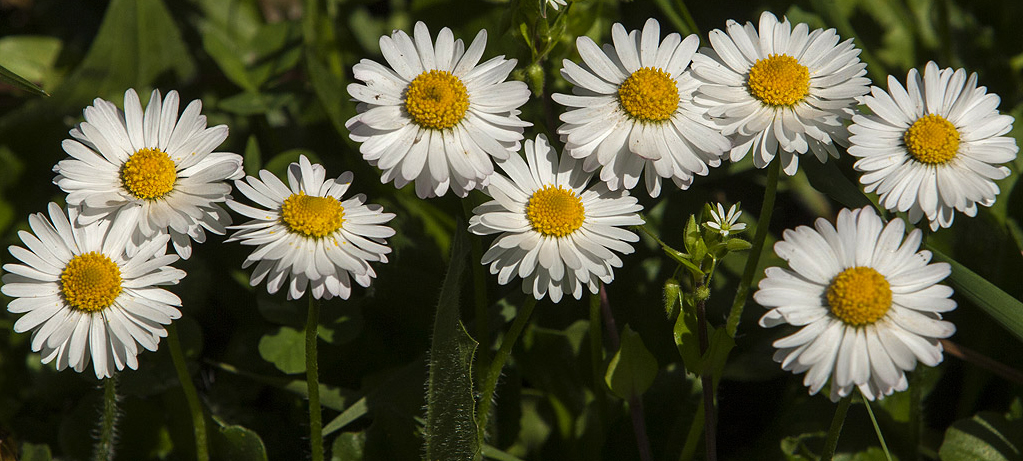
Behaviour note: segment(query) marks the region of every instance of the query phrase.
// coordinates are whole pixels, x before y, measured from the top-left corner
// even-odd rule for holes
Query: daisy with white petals
[[[365,194],[358,194],[348,199],[342,199],[354,176],[350,171],[335,179],[325,179],[325,168],[318,164],[311,164],[305,156],[301,156],[298,163],[289,164],[287,185],[267,170],[261,170],[258,178],[249,176],[234,183],[240,192],[263,208],[252,207],[230,199],[227,204],[232,210],[253,219],[247,223],[229,227],[237,230],[226,241],[258,246],[244,261],[243,268],[257,264],[249,282],[254,286],[266,280],[269,294],[276,293],[287,282],[287,299],[299,299],[309,286],[314,298],[332,299],[335,295],[347,300],[351,292],[351,280],[366,288],[376,275],[369,262],[386,262],[390,250],[385,239],[394,235],[394,230],[384,225],[395,216],[391,213],[384,213],[379,205],[365,205]]]
[[[628,255],[634,251],[629,243],[638,241],[638,235],[621,227],[644,223],[637,213],[643,207],[624,190],[610,191],[603,181],[587,188],[591,175],[583,172],[576,160],[567,155],[558,156],[543,134],[525,142],[526,161],[516,154],[497,164],[508,176],[495,174],[485,192],[495,199],[475,208],[468,228],[477,235],[500,234],[483,257],[482,264],[489,264],[491,273],[497,275],[499,284],[506,284],[515,276],[521,277],[523,290],[538,300],[549,294],[551,300],[558,303],[566,292],[577,299],[583,295],[583,285],[588,285],[590,293],[597,293],[600,282],[609,283],[613,280],[613,268],[622,266],[622,261],[615,252]]]
[[[858,98],[867,93],[869,81],[865,76],[867,66],[859,61],[860,50],[854,47],[851,39],[841,42],[834,29],[810,31],[805,22],[791,26],[786,18],[781,22],[771,13],[763,12],[757,29],[750,21],[744,26],[733,20],[728,21],[724,31],[716,29],[708,34],[712,49],[704,49],[693,58],[693,75],[702,82],[694,99],[697,105],[704,107],[723,133],[735,141],[730,156],[733,162],[740,160],[752,149],[754,165],[762,169],[778,155],[785,174],[794,175],[798,167],[797,155],[812,151],[822,163],[829,155],[838,158],[835,142],[845,145],[847,135],[843,121],[851,118]]]
[[[564,123],[558,130],[567,153],[577,159],[582,159],[585,171],[593,171],[600,167],[600,180],[607,182],[610,190],[633,189],[644,174],[647,192],[654,197],[660,194],[662,178],[670,178],[679,188],[686,189],[691,185],[695,175],[707,175],[710,167],[719,167],[723,155],[732,145],[711,124],[703,114],[704,110],[693,105],[691,95],[699,84],[687,70],[700,41],[695,34],[683,39],[678,33],[667,34],[661,41],[658,21],[649,18],[642,31],[627,32],[620,23],[612,26],[613,45],[605,44],[602,50],[590,38],[582,36],[577,39],[577,46],[583,65],[564,60],[561,73],[573,86],[573,95],[553,94],[552,99],[570,109],[559,117]]]
[[[937,283],[952,273],[948,263],[929,263],[932,256],[929,251],[919,250],[922,232],[917,228],[905,237],[903,220],[895,219],[884,225],[873,209],[868,207],[852,211],[844,209],[839,213],[836,227],[823,218],[816,220],[815,229],[805,226],[783,232],[783,240],[775,243],[775,251],[791,268],[769,267],[753,299],[770,310],[760,319],[760,326],[769,327],[786,324],[801,327],[795,333],[774,342],[774,358],[785,369],[797,374],[806,373],[804,383],[815,395],[831,377],[831,399],[836,401],[856,388],[870,401],[908,388],[905,372],[915,369],[917,362],[933,367],[942,361],[942,347],[938,339],[950,337],[956,330],[954,325],[942,319],[941,313],[956,309],[952,288]]]
[[[227,138],[228,128],[224,125],[207,128],[206,117],[200,114],[202,105],[199,100],[192,101],[178,118],[179,95],[173,90],[164,98],[154,90],[144,113],[135,90],[129,89],[125,94],[123,113],[112,103],[98,98],[84,110],[85,121],[69,132],[72,138],[64,141],[61,146],[72,157],[56,163],[54,183],[67,193],[67,204],[82,207],[77,223],[85,226],[104,219],[116,220],[118,226],[126,226],[135,229],[128,244],[129,252],[161,233],[169,233],[176,252],[185,260],[191,255],[191,241],[205,242],[205,230],[222,235],[230,221],[230,215],[217,204],[229,198],[231,187],[225,180],[242,177],[242,158],[237,153],[211,152]]]
[[[932,230],[952,225],[955,210],[972,217],[977,214],[977,205],[991,206],[1000,190],[994,181],[1007,177],[1011,171],[1001,164],[1013,161],[1019,151],[1014,138],[1005,135],[1012,129],[1013,117],[999,114],[997,107],[1001,99],[977,84],[977,73],[968,75],[964,69],[939,68],[934,62],[928,62],[922,76],[915,68],[909,71],[905,88],[892,76],[888,77],[889,93],[872,86],[872,95],[864,98],[873,115],[855,115],[851,129],[849,153],[859,158],[854,167],[864,173],[860,180],[866,191],[879,193],[881,203],[889,210],[908,211],[910,221],[916,223],[925,215]]]
[[[485,186],[493,170],[492,158],[503,159],[517,151],[523,138],[523,127],[532,125],[519,119],[519,107],[528,100],[530,93],[524,82],[506,80],[517,61],[499,56],[480,64],[487,38],[486,30],[480,31],[466,50],[461,40],[454,40],[451,29],[441,28],[434,45],[426,25],[418,21],[412,38],[402,30],[380,38],[380,49],[390,68],[365,58],[353,67],[355,78],[364,82],[350,84],[346,90],[358,101],[357,114],[346,122],[352,140],[361,143],[360,152],[369,163],[383,170],[382,182],[393,182],[399,188],[415,180],[416,194],[422,198],[444,195],[449,189],[462,198],[475,188]]]
[[[31,349],[42,354],[42,363],[55,361],[58,371],[70,367],[81,373],[91,362],[97,378],[110,377],[115,370],[138,369],[139,346],[154,352],[161,338],[168,336],[164,326],[181,316],[179,297],[157,286],[177,284],[186,274],[168,265],[180,259],[177,255],[166,255],[168,235],[161,234],[144,243],[129,257],[124,250],[133,229],[101,221],[85,227],[73,226],[78,210],[72,206],[67,213],[54,202],[48,205],[49,220],[43,213],[32,214],[28,220],[32,232],[20,231],[19,236],[26,247],[9,246],[10,254],[24,264],[4,264],[2,293],[13,298],[6,308],[13,314],[23,314],[14,325],[14,331],[20,333],[32,331]]]

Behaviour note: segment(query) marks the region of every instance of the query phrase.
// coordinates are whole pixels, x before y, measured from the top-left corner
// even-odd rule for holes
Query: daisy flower
[[[719,232],[724,237],[728,237],[731,232],[738,233],[746,229],[746,223],[736,223],[741,213],[737,204],[733,204],[726,213],[721,203],[716,203],[716,209],[711,208],[711,220],[705,223],[706,226]]]
[[[444,195],[450,189],[456,196],[463,197],[471,190],[486,185],[493,168],[491,157],[504,159],[519,149],[524,127],[532,125],[519,119],[519,107],[528,100],[530,93],[524,82],[506,80],[517,61],[499,56],[478,65],[485,47],[487,35],[485,30],[480,31],[466,50],[461,40],[455,40],[450,29],[442,28],[434,45],[426,25],[418,21],[412,38],[402,30],[380,38],[380,49],[390,68],[365,58],[353,67],[355,78],[364,82],[350,84],[346,89],[357,102],[357,114],[346,122],[352,140],[361,143],[360,152],[369,163],[383,170],[381,182],[393,182],[399,188],[414,180],[417,196],[424,198]]]
[[[849,129],[851,133],[849,153],[859,158],[854,168],[864,173],[860,180],[866,191],[879,193],[881,204],[890,210],[909,211],[909,220],[915,224],[925,215],[932,230],[952,225],[955,210],[972,217],[976,215],[978,205],[991,206],[1000,190],[994,181],[1007,177],[1011,171],[1001,164],[1015,160],[1018,149],[1014,138],[1005,135],[1011,130],[1014,118],[996,111],[1001,98],[977,85],[977,73],[967,75],[965,70],[947,68],[940,70],[934,62],[928,62],[921,76],[916,69],[909,70],[906,89],[892,76],[888,77],[889,93],[873,86],[865,101],[874,115],[855,115]]]
[[[904,221],[895,219],[884,225],[874,210],[868,207],[852,211],[841,209],[835,226],[823,218],[816,220],[815,229],[805,226],[783,232],[783,240],[775,244],[774,250],[791,268],[769,267],[754,296],[755,301],[770,310],[760,319],[760,326],[769,327],[785,324],[800,327],[798,331],[773,343],[777,350],[773,358],[795,374],[806,373],[804,383],[812,396],[831,378],[831,399],[836,401],[857,387],[865,398],[873,400],[907,388],[905,372],[914,369],[918,361],[929,366],[935,366],[942,361],[942,347],[937,339],[950,337],[956,330],[952,323],[941,320],[941,313],[956,309],[951,287],[937,284],[952,272],[948,263],[929,263],[932,254],[920,248],[922,231],[915,229],[906,237]]]
[[[792,176],[798,169],[797,155],[812,151],[822,163],[829,156],[839,157],[834,142],[845,144],[847,135],[843,121],[851,118],[857,99],[868,92],[865,64],[859,61],[860,50],[854,47],[851,39],[841,42],[834,29],[810,31],[805,22],[791,26],[786,18],[781,22],[771,13],[763,12],[757,29],[749,22],[744,26],[733,20],[728,21],[724,31],[716,29],[708,34],[712,49],[704,49],[693,58],[692,73],[702,83],[694,98],[696,104],[706,108],[710,116],[725,135],[731,137],[735,144],[730,153],[731,162],[740,161],[752,148],[754,165],[762,169],[778,155],[785,173]]]
[[[587,172],[601,168],[599,176],[613,190],[635,188],[642,173],[649,194],[654,198],[660,194],[662,178],[669,178],[681,189],[689,188],[695,175],[706,175],[711,167],[719,166],[723,155],[732,145],[715,129],[703,114],[704,110],[693,105],[691,96],[699,84],[687,70],[700,41],[695,34],[683,39],[677,32],[660,39],[659,22],[649,18],[641,31],[627,32],[619,22],[612,26],[613,45],[605,44],[601,50],[590,38],[582,36],[577,39],[577,48],[584,64],[579,65],[569,60],[563,60],[562,76],[574,85],[572,94],[554,94],[551,99],[570,109],[560,116],[564,124],[557,129],[568,154],[583,161],[582,165]]]
[[[103,220],[87,226],[75,226],[78,208],[70,207],[67,213],[54,202],[48,205],[49,219],[42,213],[30,215],[28,221],[31,232],[20,231],[19,236],[26,247],[9,246],[10,254],[24,264],[4,264],[2,293],[14,298],[6,308],[13,314],[24,314],[14,324],[14,332],[21,333],[32,331],[31,350],[41,352],[43,364],[55,361],[58,371],[70,367],[81,373],[91,362],[97,378],[110,377],[115,370],[138,369],[139,346],[154,352],[161,338],[168,336],[164,326],[179,318],[181,302],[177,296],[159,286],[177,284],[186,273],[168,265],[180,259],[177,255],[166,255],[168,235],[160,234],[139,246],[131,257],[126,254],[126,244],[133,229]]]
[[[77,223],[86,226],[103,219],[116,220],[118,225],[134,229],[128,244],[129,253],[159,233],[169,233],[175,250],[185,260],[191,255],[191,241],[205,242],[205,230],[222,235],[231,218],[217,203],[226,201],[232,188],[225,180],[242,177],[242,158],[237,153],[211,152],[227,138],[228,128],[224,125],[207,128],[206,117],[200,114],[202,103],[198,100],[192,101],[178,118],[179,96],[172,90],[165,99],[154,89],[144,113],[135,90],[130,89],[125,92],[123,113],[112,103],[98,98],[84,110],[85,121],[70,131],[71,139],[63,140],[62,147],[71,158],[58,162],[54,169],[57,174],[53,182],[67,193],[67,204],[82,207]]]
[[[335,179],[325,179],[325,168],[318,164],[312,165],[305,156],[301,156],[298,163],[288,165],[288,186],[267,170],[261,170],[258,178],[250,176],[235,182],[235,188],[262,208],[252,207],[229,199],[227,205],[234,211],[253,219],[246,223],[229,227],[238,230],[225,241],[258,246],[244,261],[243,268],[256,264],[249,283],[254,286],[266,280],[269,294],[276,293],[287,282],[287,299],[299,299],[310,288],[313,297],[330,299],[336,295],[346,300],[351,292],[351,280],[366,288],[376,275],[369,262],[386,262],[390,250],[385,239],[394,235],[394,230],[384,225],[396,215],[383,212],[379,205],[365,205],[365,194],[358,194],[346,200],[341,198],[351,185],[353,174],[347,171]]]
[[[592,175],[579,168],[578,161],[567,155],[558,156],[543,134],[525,142],[526,161],[516,154],[497,164],[508,176],[495,174],[485,192],[494,199],[475,208],[468,228],[477,235],[500,234],[480,261],[485,265],[489,264],[491,273],[497,275],[499,284],[506,284],[516,275],[521,278],[523,291],[539,300],[549,293],[551,301],[559,302],[565,292],[578,299],[582,296],[583,286],[587,284],[591,293],[597,293],[599,282],[610,283],[613,279],[613,268],[622,267],[622,261],[615,252],[628,255],[634,251],[629,243],[639,241],[638,235],[621,227],[644,223],[637,213],[643,207],[624,190],[612,191],[602,182],[586,187]]]

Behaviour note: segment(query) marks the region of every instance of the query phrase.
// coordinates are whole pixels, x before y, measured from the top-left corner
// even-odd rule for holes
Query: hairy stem
[[[519,311],[509,330],[502,340],[499,349],[490,365],[482,390],[477,415],[478,427],[482,428],[481,434],[486,431],[498,379],[514,345],[527,324],[537,301],[534,297],[527,295],[525,303]]]
[[[314,461],[323,461],[324,457],[321,408],[319,398],[318,363],[318,353],[317,349],[318,341],[319,309],[320,310],[319,302],[310,294],[307,320],[305,331],[306,372],[308,391],[309,406],[311,458]]]
[[[99,439],[94,448],[93,457],[93,461],[110,461],[114,459],[114,455],[116,439],[116,428],[119,415],[117,404],[118,403],[117,390],[117,379],[118,375],[115,372],[112,376],[103,380],[104,396],[102,413],[102,417],[98,429],[99,435]]]

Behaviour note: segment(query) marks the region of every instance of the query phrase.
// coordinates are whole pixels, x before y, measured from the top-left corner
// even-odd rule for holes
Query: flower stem
[[[705,365],[700,375],[704,407],[704,428],[706,457],[706,461],[716,461],[716,414],[714,402],[714,377]],[[697,301],[696,309],[698,328],[698,338],[701,357],[706,357],[709,346],[708,325],[706,317],[705,300]]]
[[[679,457],[679,461],[693,461],[699,441],[700,432],[703,432],[703,428],[705,419],[705,406],[698,406],[687,436],[685,443]]]
[[[599,295],[591,295],[589,309],[590,319],[589,330],[591,359],[593,378],[593,391],[596,397],[596,403],[598,414],[598,418],[596,432],[601,434],[603,423],[606,417],[606,395],[604,391],[604,385],[603,378],[605,373],[603,361],[604,360],[603,349],[602,325]]]
[[[864,401],[864,403],[881,446],[887,460],[888,461],[893,461],[889,451],[884,438],[882,434],[879,426],[868,401]]]
[[[776,159],[769,164],[766,188],[754,238],[739,286],[727,319],[726,330],[730,337],[734,338],[736,333],[747,298],[750,286],[754,277],[768,232],[769,225],[776,198],[780,167],[780,160]]]
[[[829,429],[820,461],[831,461],[835,453],[837,447],[837,443],[850,405],[855,394],[851,394],[843,399],[838,403],[831,425]]]
[[[640,458],[641,461],[648,461],[652,459],[649,438],[647,434],[645,422],[645,412],[642,403],[641,396],[637,396],[630,398],[629,405],[630,413]],[[620,339],[607,294],[606,288],[604,284],[600,284],[599,291],[599,298],[600,310],[602,314],[609,341],[613,350],[619,350],[620,346]]]
[[[502,340],[501,345],[490,366],[482,389],[477,416],[478,426],[484,430],[480,433],[485,432],[490,414],[494,394],[502,369],[510,354],[513,347],[526,325],[537,302],[533,296],[527,294],[525,303],[520,309],[509,330]]]
[[[486,369],[489,365],[490,359],[490,328],[486,286],[486,276],[484,272],[485,266],[479,263],[483,255],[482,244],[480,236],[473,234],[470,237],[471,245],[472,269],[474,288],[476,339],[483,346],[478,349],[478,357],[477,362],[481,370]],[[472,218],[474,204],[470,196],[462,200],[463,210],[467,220]]]
[[[322,429],[322,418],[319,397],[318,364],[317,349],[319,317],[320,306],[318,301],[310,294],[307,320],[305,329],[306,369],[309,405],[310,427],[310,442],[313,461],[323,461],[324,457]]]
[[[114,451],[116,439],[116,428],[119,415],[117,404],[118,399],[117,394],[117,380],[118,376],[115,372],[112,376],[103,380],[104,394],[102,417],[99,428],[100,439],[94,447],[93,457],[93,461],[110,461],[114,459]]]
[[[176,325],[172,323],[168,328],[168,343],[174,366],[191,413],[196,447],[196,461],[209,461],[205,415],[195,387],[187,368],[177,331]]]

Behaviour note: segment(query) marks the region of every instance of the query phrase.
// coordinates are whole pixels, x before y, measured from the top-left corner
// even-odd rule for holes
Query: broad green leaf
[[[271,363],[281,371],[287,374],[294,374],[306,371],[305,356],[305,343],[304,332],[290,327],[279,327],[275,333],[265,335],[259,340],[258,349],[261,357]]]
[[[817,439],[823,440],[827,434],[823,431],[818,432],[807,433],[786,437],[780,441],[780,448],[787,461],[816,461],[819,456],[815,451],[810,449],[807,445],[807,441],[812,441],[811,445],[819,446],[821,442]]]
[[[364,430],[360,432],[343,432],[336,438],[332,446],[331,453],[331,461],[362,461],[363,457],[366,440],[366,434]]]
[[[1007,421],[1003,415],[991,412],[980,412],[972,418],[958,421],[948,428],[945,434],[945,438],[939,450],[939,455],[942,461],[1016,461],[1023,460],[1023,421]]]
[[[51,451],[49,446],[44,444],[38,444],[24,443],[21,447],[21,454],[20,461],[50,461],[52,457]],[[5,461],[8,458],[4,458]]]
[[[652,384],[657,374],[658,365],[656,360],[646,347],[638,333],[634,331],[627,325],[621,336],[620,349],[616,353],[609,364],[605,376],[605,383],[614,394],[624,399],[642,395]]]
[[[264,114],[268,112],[279,110],[290,101],[294,100],[294,95],[285,93],[279,94],[258,93],[244,92],[219,101],[217,105],[222,110],[244,116]]]
[[[1023,341],[1023,302],[1011,296],[968,268],[926,244],[925,247],[933,253],[935,261],[941,261],[949,263],[952,268],[952,273],[948,280],[958,294],[966,299],[989,315],[1017,338]]]
[[[39,82],[39,87],[29,91],[37,93],[48,87],[52,88],[60,76],[54,68],[62,48],[62,43],[59,38],[46,36],[35,36],[19,35],[0,38],[0,64],[6,69],[31,82]]]
[[[479,452],[475,414],[475,400],[472,376],[473,357],[478,343],[467,334],[460,320],[459,298],[462,278],[468,254],[469,244],[465,230],[455,233],[448,271],[445,277],[436,311],[431,349],[429,357],[429,373],[427,385],[427,409],[426,426],[424,435],[426,460],[474,460]],[[464,229],[460,223],[457,228]]]
[[[728,335],[725,328],[718,328],[709,333],[709,346],[707,351],[704,355],[701,363],[703,367],[699,372],[705,372],[709,368],[709,372],[714,376],[721,376],[721,370],[723,370],[729,354],[731,350],[735,345],[734,339]]]
[[[213,419],[218,426],[211,439],[211,458],[236,461],[266,461],[267,457],[265,445],[257,433],[240,425],[227,425],[215,416]]]
[[[697,326],[697,321],[695,309],[690,302],[681,302],[682,307],[676,319],[673,329],[673,335],[674,341],[687,371],[691,373],[698,373],[701,368],[702,359],[699,349]]]
[[[727,250],[731,252],[738,251],[745,251],[749,250],[753,245],[749,242],[740,238],[732,238],[727,241],[726,246]]]
[[[348,131],[345,127],[345,106],[349,97],[345,90],[346,86],[344,78],[331,72],[327,66],[323,63],[310,50],[306,52],[306,67],[309,73],[309,80],[318,99],[335,128],[339,134],[346,136]]]

